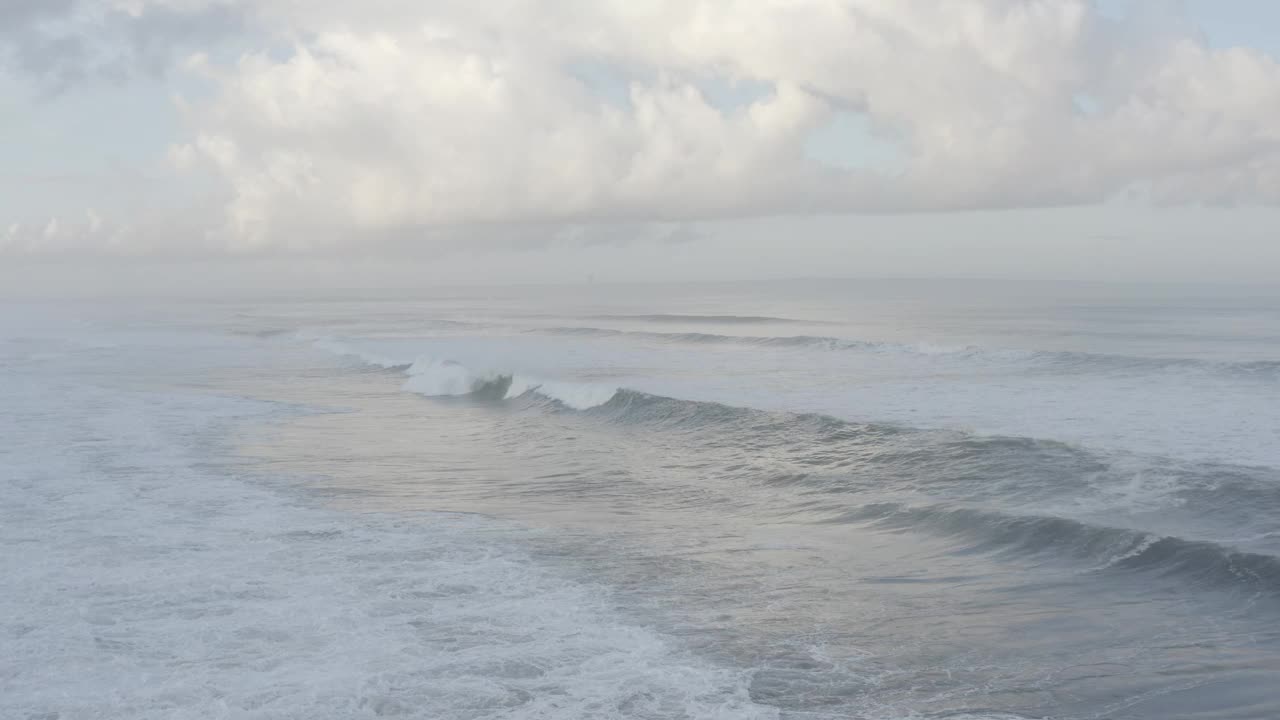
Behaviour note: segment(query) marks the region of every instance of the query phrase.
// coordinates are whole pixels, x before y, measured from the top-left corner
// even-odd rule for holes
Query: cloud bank
[[[0,17],[13,30],[5,34],[9,72],[63,87],[144,72],[171,78],[186,128],[167,150],[175,182],[208,182],[210,205],[193,211],[180,232],[169,217],[142,231],[138,219],[106,219],[75,208],[72,222],[10,227],[0,241],[27,249],[74,235],[162,245],[178,234],[209,247],[240,250],[328,248],[425,237],[502,235],[492,228],[688,221],[767,215],[830,213],[903,213],[1080,205],[1115,200],[1162,204],[1280,204],[1280,64],[1258,49],[1213,46],[1173,13],[1113,18],[1086,0],[651,0],[496,0],[489,2],[393,0],[133,0],[105,3],[14,0]],[[840,157],[812,140],[834,134]]]

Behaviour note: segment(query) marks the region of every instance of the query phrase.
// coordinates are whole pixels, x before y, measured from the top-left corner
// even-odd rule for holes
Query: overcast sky
[[[1106,1],[1022,0],[0,0],[0,264],[91,258],[113,269],[170,258],[242,257],[374,264],[403,258],[451,280],[681,279],[829,275],[943,275],[1266,281],[1280,275],[1280,6],[1266,0]]]

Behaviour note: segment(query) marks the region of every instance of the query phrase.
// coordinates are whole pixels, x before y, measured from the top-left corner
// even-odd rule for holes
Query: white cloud
[[[178,55],[212,43],[225,40],[245,31],[246,5],[242,0],[5,0],[0,3],[0,77],[6,70],[28,75],[46,90],[55,94],[75,87],[99,83],[120,84],[138,76],[163,76]]]
[[[674,221],[778,213],[926,211],[1095,203],[1125,192],[1168,203],[1280,203],[1280,65],[1258,50],[1210,48],[1185,27],[1108,19],[1086,0],[652,0],[504,0],[491,2],[378,0],[357,4],[335,0],[120,0],[109,7],[144,27],[190,41],[189,19],[217,12],[228,28],[243,24],[260,46],[233,55],[199,52],[179,65],[212,88],[182,101],[191,133],[169,151],[175,169],[216,179],[226,196],[215,216],[190,220],[213,231],[212,242],[231,248],[300,248],[349,244],[428,228],[593,221]],[[896,145],[900,166],[884,169],[833,168],[806,154],[806,140],[841,112],[864,113],[879,143]],[[731,105],[715,101],[712,87],[728,84],[763,90]],[[584,80],[582,67],[602,69],[603,81]]]
[[[3,242],[0,242],[0,250],[16,250],[22,231],[22,224],[14,222],[10,224],[7,229],[4,236]]]
[[[258,52],[214,73],[221,91],[191,114],[198,134],[179,154],[202,156],[233,192],[226,210],[227,241],[243,245],[338,242],[371,230],[427,225],[621,218],[681,219],[782,212],[935,210],[1094,202],[1133,186],[1158,199],[1182,202],[1278,202],[1276,148],[1280,138],[1280,67],[1265,54],[1245,49],[1212,50],[1190,35],[1153,35],[1100,16],[1089,3],[1068,0],[914,3],[880,1],[698,2],[415,3],[382,1],[353,21],[335,5],[279,2],[263,12],[296,38],[291,53]],[[803,153],[807,136],[843,108],[864,112],[885,141],[900,145],[906,165],[888,174],[827,168]],[[712,81],[752,82],[770,90],[746,107],[717,107],[703,90]],[[574,75],[574,63],[600,64],[625,81],[625,103],[615,102]]]

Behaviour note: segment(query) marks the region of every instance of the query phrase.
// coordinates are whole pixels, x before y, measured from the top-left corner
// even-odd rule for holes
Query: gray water
[[[0,717],[910,718],[1280,718],[1280,293],[1264,288],[826,281],[740,285],[469,289],[207,302],[12,303],[0,319],[2,511]]]

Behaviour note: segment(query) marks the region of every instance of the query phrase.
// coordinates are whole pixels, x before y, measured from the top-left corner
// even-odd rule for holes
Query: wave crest
[[[497,400],[512,399],[530,394],[537,395],[576,410],[583,410],[606,404],[618,393],[618,388],[593,384],[543,380],[517,374],[498,371],[474,371],[457,362],[432,358],[421,358],[408,367],[405,372],[409,377],[404,386],[406,390],[427,396],[468,396],[485,400]]]
[[[507,371],[475,370],[455,361],[422,356],[410,364],[362,349],[331,337],[312,338],[312,344],[317,348],[339,356],[353,359],[365,366],[377,369],[398,371],[408,376],[404,384],[405,390],[426,396],[467,396],[482,400],[506,400],[528,395],[536,395],[575,410],[585,410],[608,403],[620,390],[615,386],[548,380]]]

